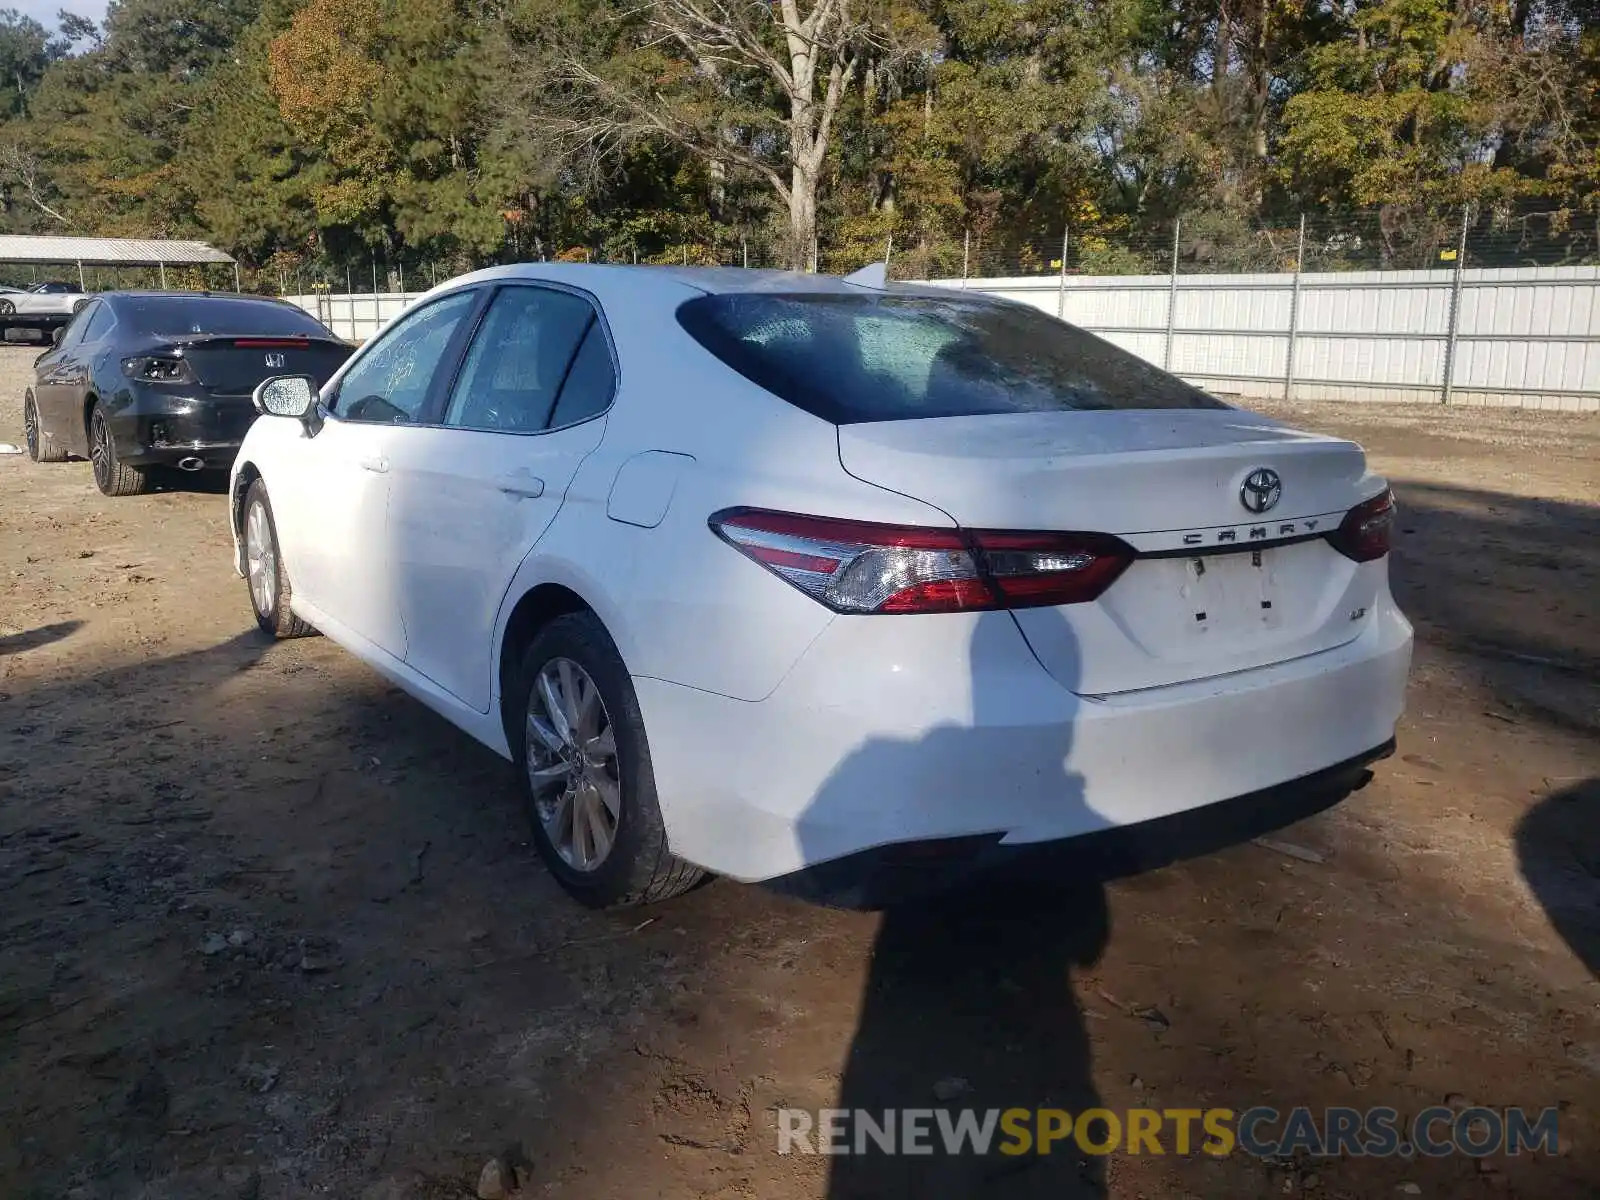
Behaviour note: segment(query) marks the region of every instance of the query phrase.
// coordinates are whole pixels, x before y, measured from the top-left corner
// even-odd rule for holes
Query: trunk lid
[[[840,461],[847,471],[863,480],[934,504],[964,528],[1105,532],[1123,537],[1141,557],[1094,603],[1014,610],[1016,623],[1043,665],[1065,686],[1083,695],[1113,694],[1235,672],[1332,648],[1354,638],[1378,591],[1382,563],[1356,564],[1322,540],[1348,509],[1382,489],[1355,443],[1289,429],[1265,417],[1236,410],[1132,410],[1008,414],[840,425]],[[1254,513],[1240,500],[1245,480],[1262,468],[1277,473],[1282,490],[1266,512]]]
[[[200,337],[177,339],[175,344],[201,384],[217,394],[247,396],[266,378],[279,375],[309,375],[316,379],[319,386],[327,381],[353,351],[353,347],[339,341],[311,336],[209,335]]]

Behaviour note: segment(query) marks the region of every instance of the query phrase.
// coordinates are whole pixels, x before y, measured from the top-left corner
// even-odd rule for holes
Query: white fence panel
[[[1074,323],[1207,388],[1232,394],[1317,399],[1442,401],[1447,359],[1450,364],[1452,402],[1600,412],[1600,267],[1545,267],[1501,269],[1425,270],[1254,275],[1179,275],[1174,289],[1172,276],[1005,278],[931,281],[937,285],[985,292],[1030,304]]]
[[[339,337],[359,343],[368,339],[423,293],[367,293],[345,294],[314,293],[312,294],[283,296],[286,300],[300,307],[326,325]]]

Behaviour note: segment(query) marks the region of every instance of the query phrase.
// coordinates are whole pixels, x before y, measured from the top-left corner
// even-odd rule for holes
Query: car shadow
[[[190,472],[174,467],[157,467],[150,470],[150,492],[155,493],[184,492],[211,495],[224,495],[228,492],[229,469],[212,469]]]
[[[19,653],[45,646],[69,637],[84,625],[82,620],[69,620],[6,636],[0,637],[0,656]]]
[[[886,1153],[871,1141],[829,1161],[829,1200],[865,1200],[885,1197],[1048,1196],[1058,1200],[1105,1195],[1104,1159],[1082,1153],[1069,1138],[1054,1144],[1048,1153],[1015,1153],[1017,1142],[997,1129],[986,1152],[949,1151],[937,1122],[956,1122],[969,1109],[983,1122],[990,1110],[1054,1108],[1076,1113],[1098,1106],[1085,1018],[1072,988],[1071,970],[1095,964],[1109,941],[1109,919],[1104,887],[1093,877],[1055,877],[1035,870],[977,877],[955,890],[888,906],[876,932],[857,1025],[841,1076],[835,1107],[873,1115],[929,1108],[930,1154]],[[936,773],[980,808],[1002,787],[1019,738],[1045,739],[1060,775],[1049,782],[1068,824],[1073,809],[1087,809],[1082,778],[1067,768],[1073,731],[1006,728],[1018,719],[1018,704],[995,672],[972,670],[970,724],[936,727],[914,741],[871,739],[837,766],[799,823],[802,845],[836,822],[847,821],[887,786],[915,794],[918,781]],[[968,651],[974,665],[1004,641],[1012,654],[1020,634],[1008,613],[990,613],[978,619]]]
[[[1600,777],[1593,777],[1549,794],[1528,811],[1517,825],[1515,839],[1519,867],[1526,883],[1540,902],[1554,928],[1591,973],[1600,979]]]

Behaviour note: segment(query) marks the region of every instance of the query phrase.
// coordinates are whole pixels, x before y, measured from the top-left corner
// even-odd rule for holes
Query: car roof
[[[142,289],[99,292],[98,297],[105,299],[135,298],[208,299],[220,299],[253,301],[298,307],[278,297],[247,293]]]
[[[472,283],[520,279],[565,283],[573,287],[601,289],[622,283],[632,287],[654,282],[679,288],[686,287],[707,294],[750,293],[814,293],[857,294],[870,289],[839,276],[735,267],[688,267],[672,265],[641,265],[548,262],[512,264],[484,269],[449,281],[437,290]]]

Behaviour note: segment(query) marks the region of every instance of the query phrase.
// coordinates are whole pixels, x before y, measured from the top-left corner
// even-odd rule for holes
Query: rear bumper
[[[1041,668],[1006,613],[911,618],[839,618],[833,622],[768,699],[751,704],[652,679],[636,679],[669,840],[680,857],[744,881],[771,879],[879,847],[970,836],[1002,846],[1030,845],[1140,824],[1270,789],[1355,761],[1389,742],[1401,712],[1411,653],[1412,630],[1385,591],[1358,637],[1337,649],[1229,676],[1098,699],[1075,696]]]
[[[1393,738],[1384,744],[1318,772],[1270,788],[1131,825],[1108,828],[1056,841],[1013,845],[991,836],[931,840],[879,847],[810,867],[768,882],[773,890],[814,902],[853,908],[882,908],[911,901],[958,886],[991,879],[1051,885],[1063,881],[1108,881],[1218,851],[1285,827],[1331,807],[1371,780],[1370,765],[1395,753]]]
[[[242,440],[257,415],[247,397],[213,396],[194,391],[164,390],[150,386],[128,393],[108,416],[120,459],[130,465],[177,465],[197,458],[206,469],[228,469],[232,464]]]

